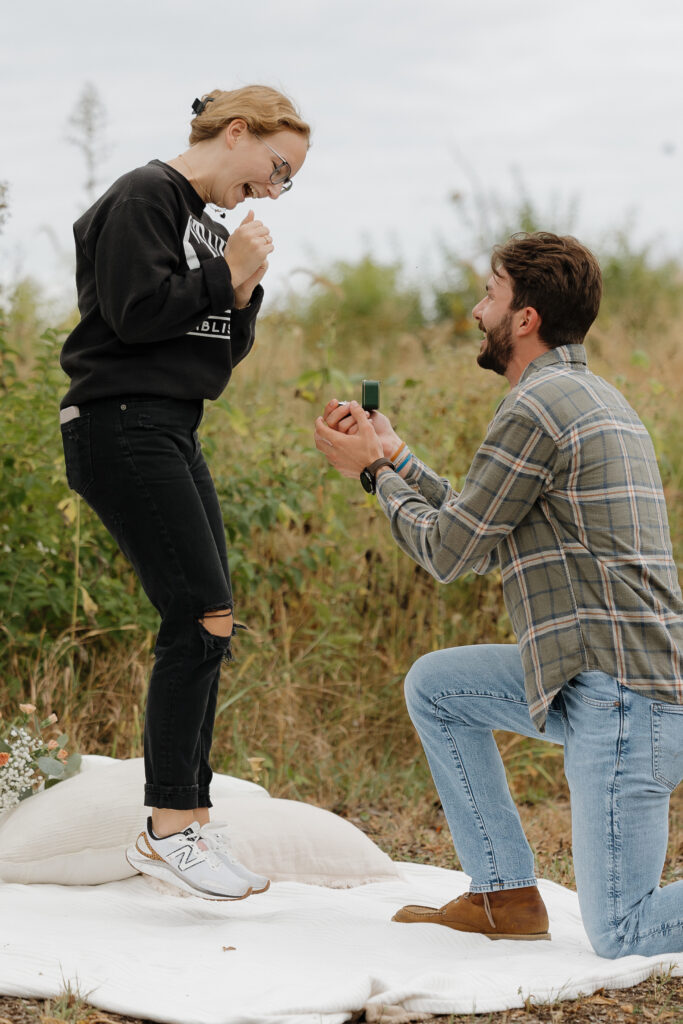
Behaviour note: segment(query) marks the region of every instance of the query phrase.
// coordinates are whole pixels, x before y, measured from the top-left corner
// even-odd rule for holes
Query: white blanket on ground
[[[141,876],[97,886],[72,886],[0,884],[0,993],[13,996],[55,997],[68,981],[89,1002],[104,1010],[178,1024],[341,1024],[362,1008],[370,1021],[424,1020],[428,1014],[487,1012],[522,1006],[528,997],[535,1003],[571,998],[604,987],[629,987],[661,969],[683,975],[683,956],[629,957],[612,962],[594,955],[581,924],[576,894],[548,881],[539,884],[550,915],[552,942],[489,941],[485,937],[460,934],[441,926],[397,924],[389,919],[398,907],[410,902],[440,905],[467,889],[468,878],[460,872],[412,864],[401,865],[403,879],[338,890],[294,883],[275,883],[269,892],[236,903],[219,903],[161,893]]]

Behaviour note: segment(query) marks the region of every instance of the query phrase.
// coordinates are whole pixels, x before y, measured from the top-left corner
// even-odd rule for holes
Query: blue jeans
[[[203,402],[138,396],[97,400],[80,406],[80,416],[61,426],[69,485],[91,506],[133,566],[146,593],[161,617],[145,715],[145,804],[152,807],[182,809],[212,806],[209,791],[212,774],[209,761],[222,659],[229,660],[231,639],[210,633],[198,621],[209,611],[232,610],[233,601],[223,522],[218,498],[196,434],[203,410]]]
[[[482,645],[431,652],[417,661],[406,678],[406,698],[409,712],[422,742],[463,869],[472,879],[471,890],[477,893],[535,885],[534,859],[512,799],[492,729],[506,730],[564,745],[564,767],[571,794],[573,859],[583,924],[596,953],[605,957],[683,952],[683,880],[659,888],[667,848],[669,796],[683,776],[683,706],[647,699],[600,671],[583,672],[566,684],[550,706],[545,735],[538,732],[529,717],[520,653],[515,645]]]

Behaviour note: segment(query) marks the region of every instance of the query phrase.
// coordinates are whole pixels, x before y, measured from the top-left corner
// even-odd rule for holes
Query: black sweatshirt
[[[187,399],[216,399],[227,385],[234,366],[245,357],[253,345],[255,320],[263,298],[263,289],[257,285],[247,309],[235,310],[230,271],[222,255],[229,232],[209,215],[201,198],[182,175],[158,159],[123,176],[74,224],[78,302],[81,319],[64,344],[60,364],[72,381],[61,408],[103,397],[142,394]]]

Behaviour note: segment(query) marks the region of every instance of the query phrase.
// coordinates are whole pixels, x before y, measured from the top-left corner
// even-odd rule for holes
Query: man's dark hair
[[[582,343],[598,312],[602,291],[602,278],[599,265],[593,253],[571,236],[559,236],[548,232],[520,233],[514,235],[504,244],[495,246],[491,258],[491,266],[494,274],[498,274],[502,268],[510,277],[513,293],[511,309],[518,310],[528,306],[534,308],[542,319],[538,337],[550,348],[571,344]]]

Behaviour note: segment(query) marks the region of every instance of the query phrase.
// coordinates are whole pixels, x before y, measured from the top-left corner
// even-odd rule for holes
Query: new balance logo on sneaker
[[[198,849],[199,836],[191,827],[178,834],[187,836],[187,843],[184,845],[179,845],[174,849],[167,853],[166,858],[169,862],[174,862],[178,870],[183,872],[200,863],[205,859],[205,849]]]

